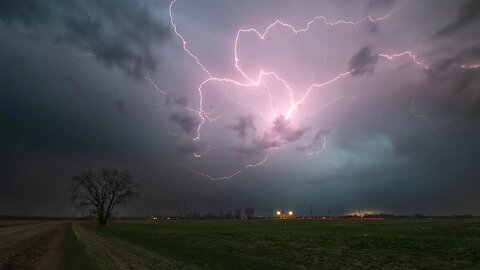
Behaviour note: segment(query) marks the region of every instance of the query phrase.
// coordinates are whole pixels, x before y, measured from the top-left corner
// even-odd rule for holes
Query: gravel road
[[[66,229],[69,223],[61,222],[39,222],[28,224],[8,224],[0,228],[0,270],[31,269],[63,269],[64,257],[62,250],[65,240]]]

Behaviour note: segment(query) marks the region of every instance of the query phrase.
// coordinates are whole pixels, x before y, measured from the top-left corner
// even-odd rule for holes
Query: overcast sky
[[[141,183],[142,197],[119,214],[181,213],[186,199],[189,211],[220,211],[252,205],[260,215],[281,207],[305,214],[310,205],[315,215],[341,211],[372,210],[393,213],[424,213],[429,214],[480,213],[480,55],[480,1],[425,0],[257,1],[199,1],[179,0],[172,4],[163,0],[3,0],[0,4],[0,214],[59,215],[78,214],[69,204],[67,189],[75,172],[90,168],[128,168]]]

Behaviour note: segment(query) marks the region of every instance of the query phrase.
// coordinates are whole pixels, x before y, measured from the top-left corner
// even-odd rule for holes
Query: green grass
[[[73,230],[72,226],[68,226],[66,231],[65,248],[66,252],[65,253],[65,269],[75,270],[86,269],[98,269],[93,262],[92,258],[86,253],[85,248],[83,243],[80,243],[74,231]]]
[[[244,221],[230,220],[220,221],[180,221],[144,222],[114,222],[104,229],[91,224],[80,225],[83,231],[116,247],[117,254],[108,254],[125,264],[148,265],[158,269],[196,268],[205,269],[480,269],[480,220],[395,220],[373,221],[344,221],[298,220],[290,221],[268,220]]]

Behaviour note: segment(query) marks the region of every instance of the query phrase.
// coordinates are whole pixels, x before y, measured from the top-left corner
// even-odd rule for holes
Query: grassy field
[[[70,269],[83,269],[87,266],[93,269],[246,269],[480,269],[480,220],[394,220],[372,221],[332,221],[296,220],[292,221],[262,220],[252,221],[221,220],[217,221],[170,221],[148,222],[116,222],[103,229],[92,224],[74,223],[67,239],[69,242],[68,249],[73,249],[76,261]]]

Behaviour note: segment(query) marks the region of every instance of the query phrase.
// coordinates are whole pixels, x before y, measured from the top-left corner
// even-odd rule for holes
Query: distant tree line
[[[240,207],[240,208],[232,210],[226,210],[228,211],[220,210],[215,212],[213,211],[209,211],[205,213],[195,212],[188,214],[188,213],[183,216],[183,218],[204,219],[251,219],[255,218],[255,211],[253,207]]]
[[[269,215],[263,216],[254,214],[254,208],[247,208],[243,209],[237,209],[229,211],[225,211],[221,210],[217,211],[197,212],[193,212],[190,214],[183,215],[173,214],[163,214],[147,215],[144,217],[119,217],[119,219],[140,219],[138,218],[149,219],[155,217],[158,219],[191,219],[195,220],[208,219],[263,219],[276,218],[276,216]],[[405,214],[406,215],[384,214],[368,214],[363,216],[355,215],[333,216],[296,216],[295,219],[338,219],[361,218],[372,218],[395,219],[462,219],[479,218],[480,216],[476,216],[468,214],[448,215],[443,216],[439,215]]]
[[[255,209],[252,207],[242,207],[232,210],[224,210],[201,212],[194,211],[189,213],[185,213],[181,215],[175,214],[169,215],[171,214],[149,214],[144,218],[151,219],[155,217],[161,219],[221,219],[252,219],[265,218],[263,217],[255,216]]]

